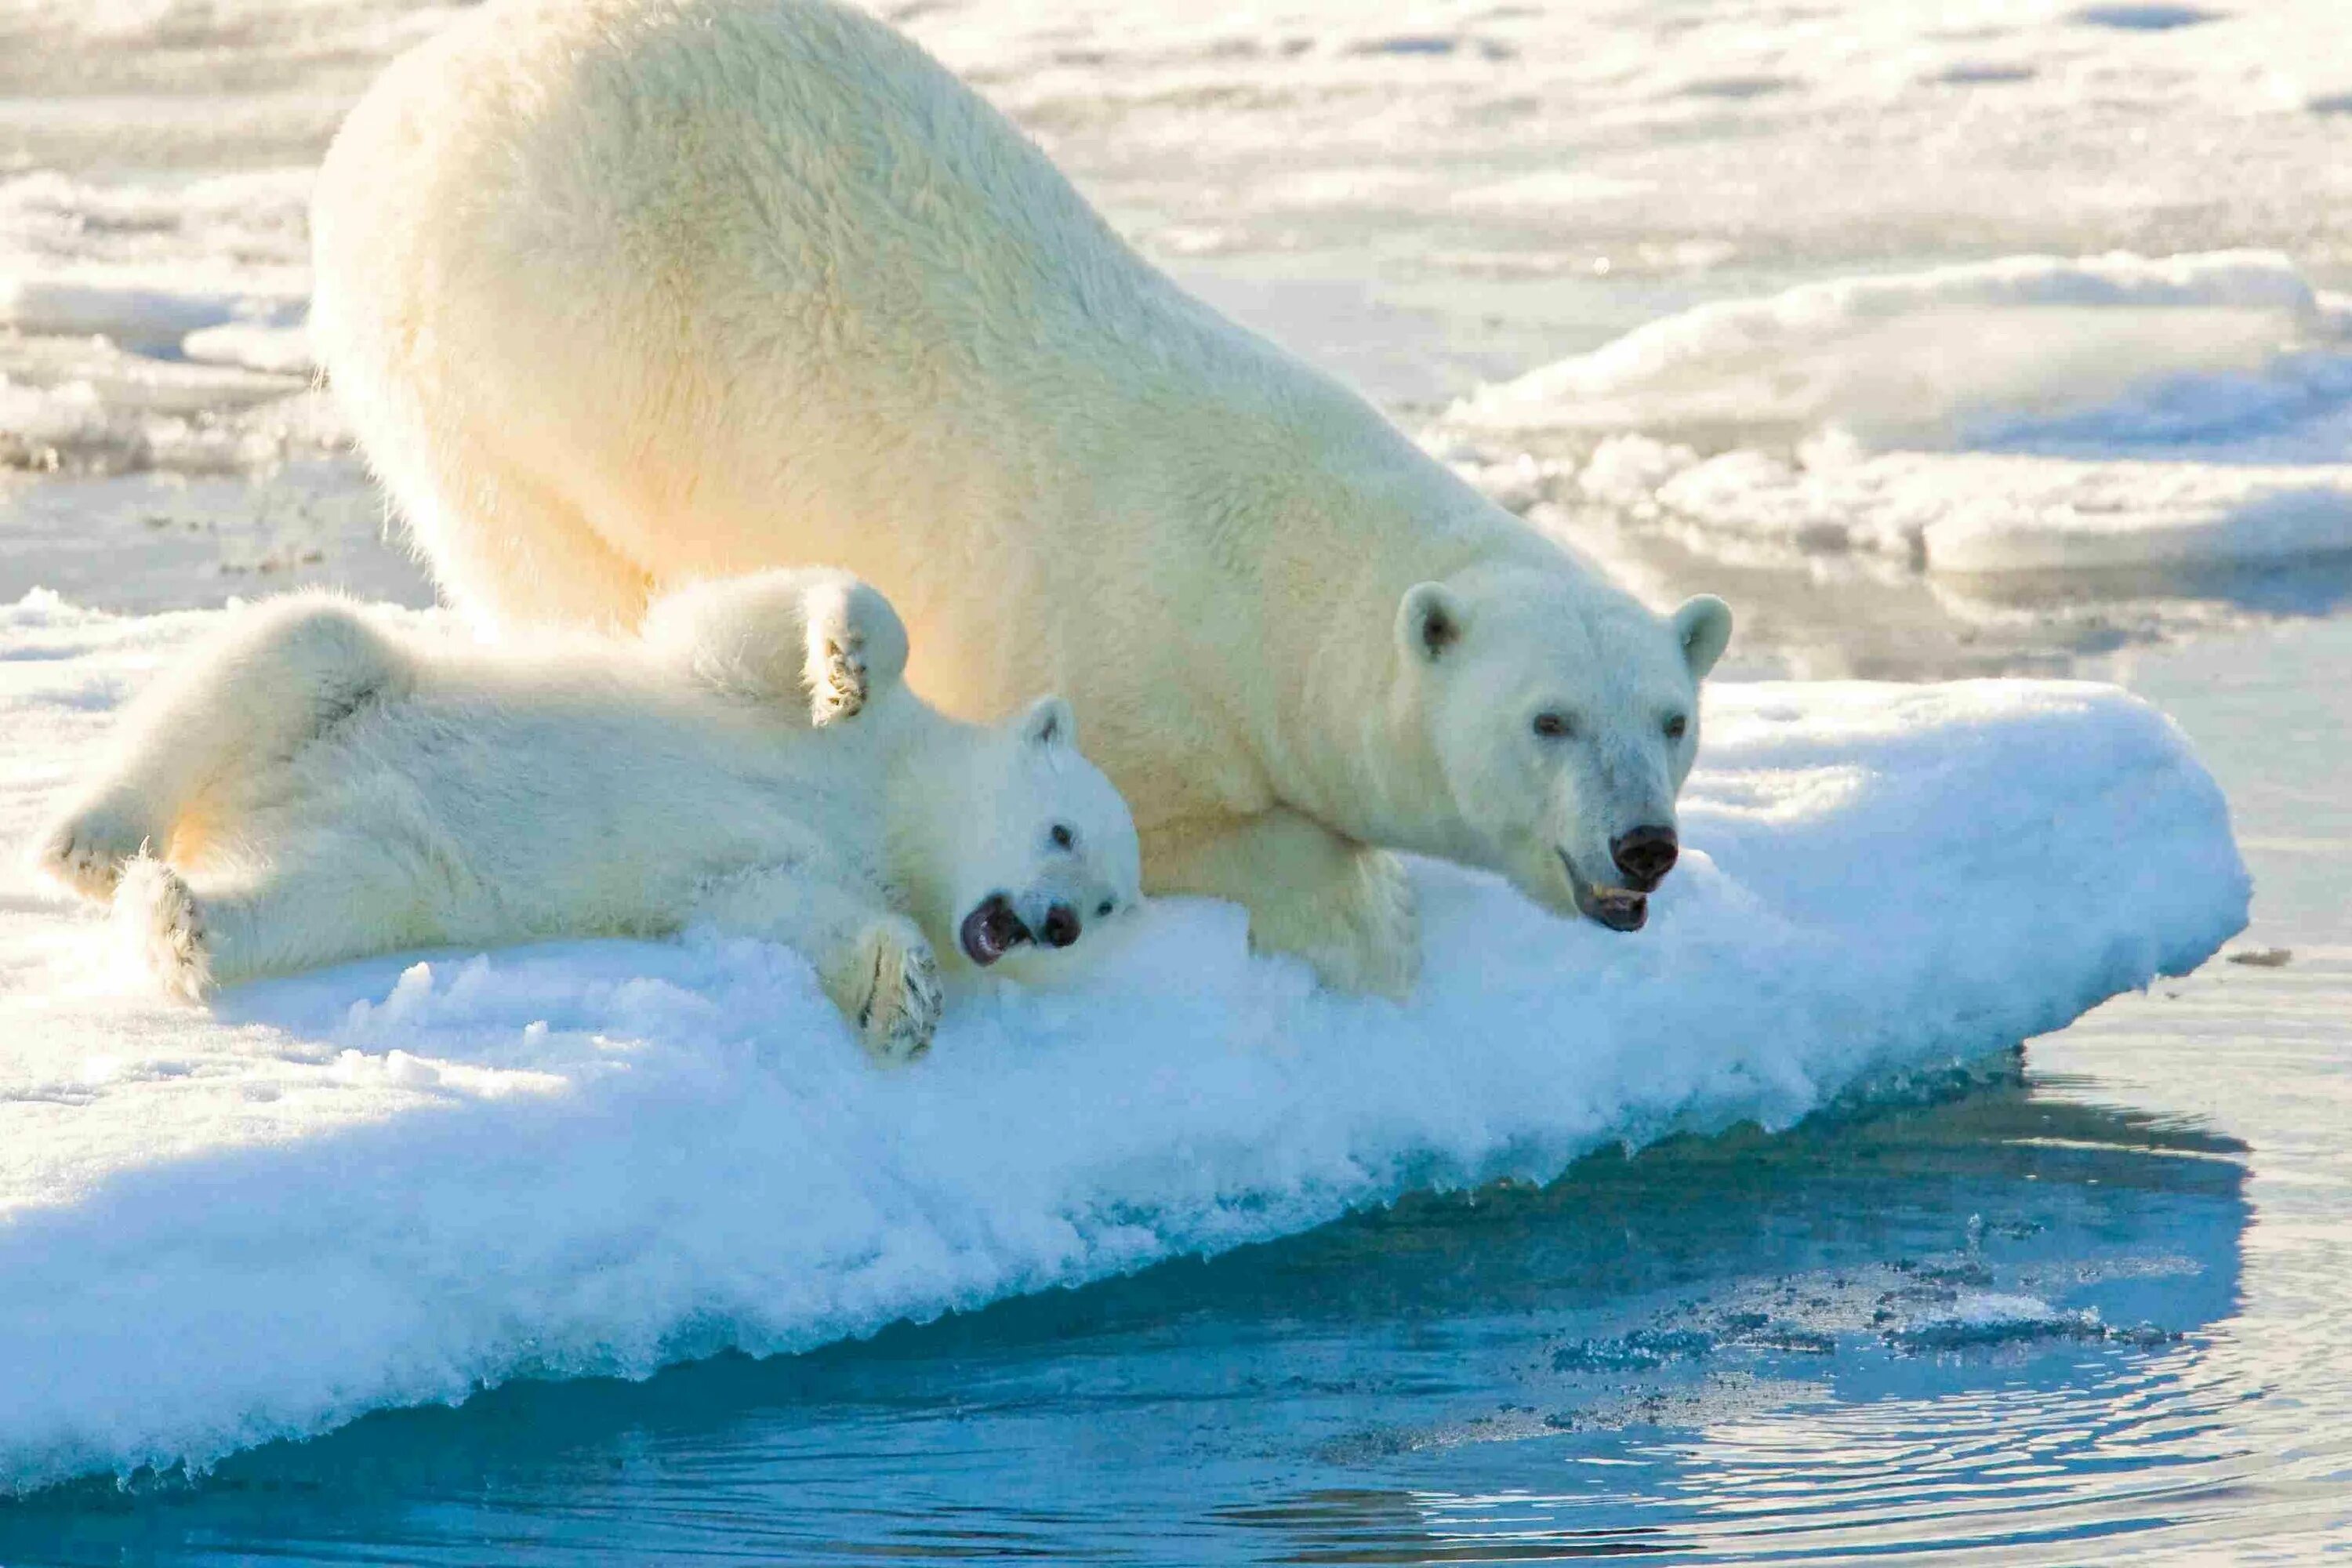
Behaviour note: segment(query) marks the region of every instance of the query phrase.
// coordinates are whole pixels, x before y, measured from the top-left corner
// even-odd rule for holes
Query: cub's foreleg
[[[803,710],[813,726],[853,717],[902,678],[908,654],[908,634],[895,609],[878,591],[846,573],[830,569],[787,569],[698,584],[665,596],[649,609],[644,634],[648,644],[711,687],[757,700],[779,703]]]
[[[403,650],[346,603],[325,595],[293,596],[264,606],[138,700],[126,714],[106,763],[36,840],[35,859],[43,870],[85,898],[101,902],[111,896],[126,862],[144,847],[163,857],[186,821],[265,770],[282,764],[310,740],[364,704],[409,689],[414,670]]]
[[[936,956],[914,921],[888,909],[879,898],[803,868],[772,867],[740,874],[713,888],[694,913],[698,921],[792,945],[812,962],[825,993],[856,1031],[868,1053],[881,1062],[912,1060],[929,1047],[945,1004]]]

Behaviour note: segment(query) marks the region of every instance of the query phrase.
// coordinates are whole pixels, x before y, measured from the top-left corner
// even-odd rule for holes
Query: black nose
[[[1048,946],[1064,949],[1079,940],[1082,930],[1081,921],[1076,911],[1067,904],[1056,904],[1050,907],[1038,934]]]
[[[1651,891],[1675,866],[1679,853],[1675,830],[1670,826],[1644,826],[1633,828],[1611,842],[1612,858],[1633,891]]]

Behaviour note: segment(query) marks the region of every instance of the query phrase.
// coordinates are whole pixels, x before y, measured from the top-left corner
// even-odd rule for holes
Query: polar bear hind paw
[[[866,1051],[878,1061],[895,1064],[911,1060],[929,1050],[943,1011],[944,994],[938,963],[927,942],[909,923],[891,920],[870,926],[860,939],[857,972],[869,977],[865,998],[852,1016]]]
[[[78,811],[54,823],[37,843],[34,853],[35,866],[47,876],[87,901],[104,903],[112,899],[129,861],[146,851],[149,836],[128,816],[101,807]]]
[[[854,717],[865,708],[868,695],[868,679],[862,634],[845,626],[824,637],[811,666],[811,718],[814,724],[821,726]]]
[[[143,854],[131,860],[123,869],[113,900],[114,927],[127,956],[152,974],[168,994],[188,1002],[201,1001],[215,988],[208,934],[202,910],[184,879],[164,863]]]

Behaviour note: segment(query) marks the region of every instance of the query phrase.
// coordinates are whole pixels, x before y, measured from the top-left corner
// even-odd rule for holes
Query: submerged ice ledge
[[[2244,922],[2248,888],[2220,794],[2167,720],[2111,687],[1992,681],[1947,686],[1719,685],[1684,817],[1689,851],[1637,937],[1550,919],[1484,876],[1417,865],[1428,954],[1422,987],[1408,1007],[1319,993],[1297,966],[1248,956],[1239,910],[1205,901],[1163,901],[1083,987],[1055,993],[994,986],[957,999],[931,1058],[908,1072],[870,1069],[793,953],[744,941],[585,942],[368,963],[232,993],[214,1013],[166,1008],[114,990],[93,923],[17,881],[0,888],[0,1486],[22,1490],[84,1473],[208,1461],[254,1442],[320,1432],[375,1407],[449,1400],[515,1376],[646,1373],[725,1347],[774,1352],[1303,1229],[1418,1187],[1552,1175],[1590,1149],[1748,1119],[1782,1126],[1863,1079],[1945,1068],[2062,1024],[2105,996],[2200,962]],[[124,697],[219,617],[109,618],[38,595],[0,611],[0,717],[22,743],[0,793],[0,834],[19,841]]]

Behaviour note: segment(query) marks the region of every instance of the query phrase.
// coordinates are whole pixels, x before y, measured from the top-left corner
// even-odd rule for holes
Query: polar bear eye
[[[1546,711],[1537,715],[1532,722],[1533,732],[1538,736],[1548,740],[1568,738],[1574,733],[1574,722],[1569,715],[1555,711]]]
[[[1676,714],[1667,719],[1664,723],[1664,732],[1669,741],[1679,741],[1685,735],[1687,728],[1687,719],[1685,715]]]
[[[1049,838],[1055,847],[1065,850],[1072,848],[1075,843],[1075,833],[1066,824],[1055,824],[1050,828]]]
[[[1106,899],[1099,904],[1096,912],[1097,918],[1107,918],[1112,913],[1115,908],[1115,900]]]

